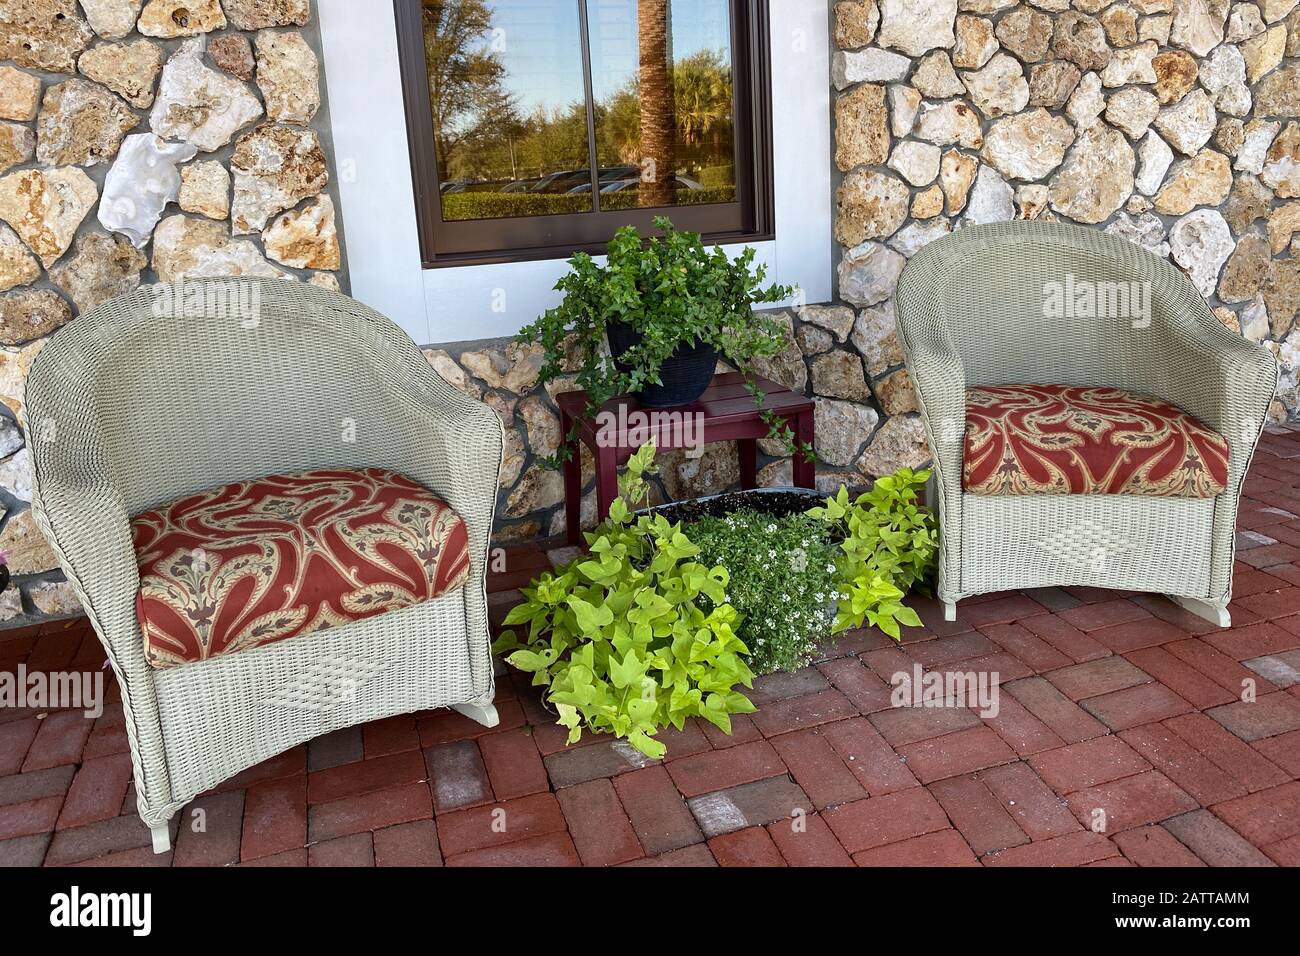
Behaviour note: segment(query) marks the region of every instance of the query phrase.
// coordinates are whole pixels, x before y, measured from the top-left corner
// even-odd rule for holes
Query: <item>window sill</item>
[[[592,255],[602,255],[606,252],[607,242],[582,245],[564,245],[526,249],[513,249],[497,253],[472,253],[439,255],[435,260],[422,260],[422,267],[425,271],[457,267],[504,264],[521,262],[568,259],[577,252],[586,252]],[[704,234],[703,239],[706,246],[725,246],[775,241],[775,232],[768,231],[718,234]]]

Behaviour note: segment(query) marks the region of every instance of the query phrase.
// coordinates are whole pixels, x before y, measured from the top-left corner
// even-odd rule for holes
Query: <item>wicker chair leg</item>
[[[1230,614],[1226,607],[1197,599],[1173,595],[1167,595],[1173,602],[1188,611],[1222,628],[1227,628],[1231,626]]]
[[[496,727],[499,723],[499,716],[491,698],[480,701],[472,701],[457,705],[452,708],[463,715],[488,728]]]
[[[169,823],[165,822],[159,825],[153,826],[151,828],[153,850],[155,854],[162,854],[168,852],[171,847],[171,841],[169,829]]]
[[[956,620],[956,601],[949,601],[943,600],[942,603],[944,614],[944,620],[947,622],[952,622]]]

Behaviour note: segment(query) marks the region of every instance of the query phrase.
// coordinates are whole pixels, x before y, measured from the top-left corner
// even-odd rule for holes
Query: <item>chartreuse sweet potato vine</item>
[[[661,516],[634,516],[631,511],[649,495],[644,476],[653,473],[654,443],[643,446],[629,462],[607,522],[587,537],[591,552],[555,573],[546,573],[523,592],[526,601],[509,612],[505,624],[529,627],[522,640],[512,631],[504,632],[494,646],[514,666],[533,675],[533,684],[548,687],[544,698],[559,711],[558,723],[570,729],[569,742],[580,740],[583,728],[615,734],[649,757],[662,758],[667,748],[654,737],[664,726],[682,727],[686,719],[698,715],[730,734],[730,715],[754,712],[755,707],[735,686],[752,686],[753,676],[745,661],[749,651],[734,631],[739,615],[725,598],[730,575],[723,567],[708,567],[694,560],[700,550],[674,525]]]
[[[840,587],[840,599],[832,633],[839,633],[870,623],[898,641],[901,625],[920,626],[921,622],[915,611],[901,603],[903,596],[929,577],[937,551],[938,537],[934,515],[917,503],[918,493],[929,477],[929,471],[915,472],[907,467],[876,481],[872,489],[852,502],[843,486],[837,496],[828,499],[824,507],[813,509],[808,513],[825,521],[835,537],[841,537],[837,581]]]

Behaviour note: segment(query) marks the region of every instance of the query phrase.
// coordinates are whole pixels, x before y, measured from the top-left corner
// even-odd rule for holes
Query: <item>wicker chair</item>
[[[156,852],[169,848],[169,821],[190,799],[243,770],[323,733],[396,714],[449,706],[490,727],[496,722],[484,579],[504,441],[498,415],[445,383],[395,324],[349,298],[307,284],[271,280],[213,280],[142,288],[91,311],[55,335],[34,363],[25,387],[37,516],[106,651],[121,688],[140,816],[152,831]],[[135,602],[140,580],[129,521],[135,515],[186,495],[232,482],[323,468],[381,468],[407,476],[445,500],[463,519],[469,537],[470,575],[467,585],[422,603],[248,650],[161,670],[147,663]]]
[[[1229,625],[1236,514],[1242,485],[1277,385],[1278,367],[1268,351],[1225,329],[1187,277],[1174,266],[1137,245],[1094,229],[1054,223],[1011,222],[964,228],[921,249],[900,278],[895,300],[899,336],[917,395],[935,465],[932,490],[942,528],[938,590],[948,620],[954,620],[957,600],[981,593],[1050,586],[1079,585],[1163,593],[1192,612],[1224,627]],[[1227,489],[1213,497],[1148,497],[1126,494],[1044,494],[979,497],[963,490],[967,387],[1032,384],[1109,387],[1152,396],[1178,406],[1223,437],[1229,445]],[[1043,309],[1045,284],[1069,275],[1099,283],[1143,283],[1150,292],[1149,320],[1130,317],[1047,319]]]

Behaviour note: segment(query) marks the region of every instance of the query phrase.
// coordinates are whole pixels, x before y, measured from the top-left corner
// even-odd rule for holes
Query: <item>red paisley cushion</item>
[[[380,469],[323,470],[234,483],[190,496],[134,518],[132,526],[141,582],[136,605],[150,665],[168,668],[253,648],[430,600],[465,584],[470,570],[467,529],[459,515],[426,488],[404,476]]]
[[[964,458],[964,489],[971,494],[989,496],[1043,494],[1119,494],[1174,497],[1212,497],[1225,491],[1228,478],[1228,445],[1223,438],[1178,407],[1155,398],[1112,388],[1051,385],[982,386],[967,390],[967,423]]]

